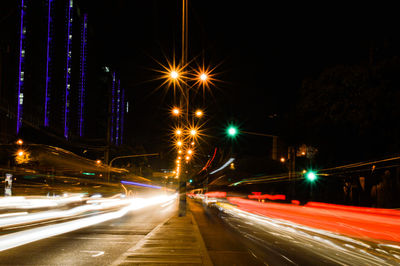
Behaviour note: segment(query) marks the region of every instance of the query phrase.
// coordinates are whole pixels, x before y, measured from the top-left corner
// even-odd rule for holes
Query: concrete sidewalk
[[[118,260],[113,263],[113,265],[200,265],[212,265],[212,264],[197,224],[191,212],[189,210],[184,218],[175,216],[168,219],[159,225],[134,246],[130,249]]]

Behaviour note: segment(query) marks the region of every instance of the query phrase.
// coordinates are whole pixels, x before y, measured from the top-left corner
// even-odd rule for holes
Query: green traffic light
[[[189,183],[192,183],[192,179],[191,180],[190,178]]]
[[[238,133],[238,129],[234,126],[229,126],[227,130],[227,134],[232,137],[235,137]]]
[[[316,180],[317,179],[317,175],[316,173],[312,171],[308,171],[306,174],[307,181],[308,180],[312,182]]]

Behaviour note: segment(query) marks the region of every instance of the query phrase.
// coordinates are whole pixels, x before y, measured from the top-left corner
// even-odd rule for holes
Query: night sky
[[[336,2],[320,4],[288,4],[236,1],[189,1],[189,60],[193,60],[191,66],[203,63],[212,68],[216,67],[214,72],[216,81],[211,93],[207,93],[204,99],[197,94],[192,107],[205,109],[207,116],[206,134],[210,136],[209,141],[218,144],[223,136],[223,128],[229,121],[235,121],[244,130],[271,134],[286,135],[288,118],[298,104],[299,90],[304,79],[317,76],[327,68],[337,65],[367,64],[372,48],[377,55],[382,46],[398,55],[400,50],[398,22],[392,7],[380,5],[342,5]],[[108,66],[120,73],[122,86],[126,89],[130,108],[126,123],[127,143],[132,145],[143,144],[148,151],[155,152],[170,145],[168,133],[172,125],[169,110],[172,105],[172,92],[159,87],[162,83],[156,70],[163,70],[157,61],[165,65],[168,60],[180,61],[181,49],[181,1],[145,1],[109,0],[87,1],[76,1],[81,13],[86,11],[89,15],[89,68],[89,89],[94,96],[96,87],[90,86],[97,77],[95,73],[104,66]],[[97,99],[93,98],[88,101],[96,104]],[[297,140],[303,137],[299,131]]]
[[[218,136],[228,121],[237,121],[244,130],[268,133],[279,133],[274,120],[279,120],[284,124],[284,116],[295,106],[298,91],[304,78],[316,76],[326,68],[338,64],[349,65],[368,61],[371,45],[387,41],[392,45],[398,44],[398,32],[395,28],[395,21],[389,11],[391,7],[337,5],[332,3],[321,6],[310,5],[266,4],[237,1],[189,1],[189,59],[195,59],[193,64],[204,62],[212,67],[218,66],[215,71],[218,82],[204,101],[197,101],[194,105],[205,108],[207,112],[209,121],[207,125],[209,135]],[[161,83],[157,78],[159,74],[153,70],[161,68],[156,61],[166,64],[166,59],[172,60],[174,53],[177,61],[180,57],[181,33],[181,1],[103,1],[88,6],[92,28],[97,54],[104,64],[109,64],[120,70],[123,84],[128,89],[128,97],[132,107],[128,126],[131,137],[136,142],[143,143],[150,149],[157,149],[159,144],[168,145],[167,129],[171,124],[167,109],[171,106],[171,91],[155,90]]]

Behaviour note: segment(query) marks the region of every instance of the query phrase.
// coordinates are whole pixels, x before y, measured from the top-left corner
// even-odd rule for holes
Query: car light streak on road
[[[18,212],[14,213],[10,213],[0,214],[0,218],[14,216],[25,215],[29,213],[27,212]]]
[[[75,220],[67,222],[49,225],[26,230],[1,236],[0,239],[0,251],[6,250],[15,247],[46,238],[65,233],[114,219],[119,218],[131,211],[141,209],[147,207],[165,203],[177,199],[177,194],[167,196],[166,195],[143,199],[140,198],[132,199],[130,204],[118,210]]]
[[[77,194],[69,196],[67,195],[63,197],[21,197],[23,196],[4,197],[0,198],[0,209],[33,209],[38,208],[53,207],[60,206],[71,203],[83,201],[83,194]]]
[[[399,217],[396,210],[392,210],[394,215],[383,215],[372,213],[358,211],[358,212],[340,209],[335,209],[331,208],[327,209],[303,206],[298,206],[290,204],[270,203],[263,203],[234,197],[228,198],[230,202],[237,205],[242,210],[272,218],[281,219],[307,226],[354,237],[366,239],[373,239],[377,241],[384,240],[400,242],[400,228]]]
[[[309,252],[335,263],[343,265],[391,265],[400,263],[398,251],[394,252],[391,248],[400,248],[397,246],[391,247],[390,244],[365,243],[361,240],[337,234],[327,231],[306,226],[292,222],[279,219],[262,216],[242,210],[230,204],[220,202],[216,203],[219,209],[228,215],[223,219],[228,220],[228,224],[233,226],[244,235],[249,238],[265,244],[271,239],[265,240],[256,230],[266,235],[272,235],[281,239],[280,242],[285,241],[295,249],[305,249]],[[247,224],[248,230],[242,225],[235,225],[234,218],[238,223]],[[248,222],[254,223],[254,225],[248,225]],[[376,248],[381,250],[378,254]]]
[[[0,228],[8,227],[13,226],[30,223],[37,223],[44,220],[64,218],[69,217],[73,217],[86,212],[104,210],[112,208],[127,206],[127,205],[140,204],[141,201],[148,201],[153,199],[135,199],[123,198],[125,199],[111,197],[113,198],[102,198],[87,200],[85,205],[78,206],[67,210],[57,210],[45,211],[33,213],[27,213],[24,215],[22,215],[0,218]]]

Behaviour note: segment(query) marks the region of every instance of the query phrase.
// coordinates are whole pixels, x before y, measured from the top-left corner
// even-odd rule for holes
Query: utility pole
[[[289,146],[288,149],[288,168],[290,188],[291,197],[293,198],[294,197],[295,185],[295,181],[296,175],[295,168],[296,150],[294,146]]]
[[[187,62],[188,46],[188,0],[182,0],[182,56],[181,61],[182,59],[182,67],[185,67]],[[186,187],[187,183],[188,167],[188,163],[186,163],[183,172],[179,177],[179,211],[178,213],[179,217],[186,216],[186,195],[187,189]],[[183,87],[180,101],[182,102],[185,101],[186,111],[186,123],[190,122],[189,121],[189,87],[185,85],[187,83],[183,82]]]

